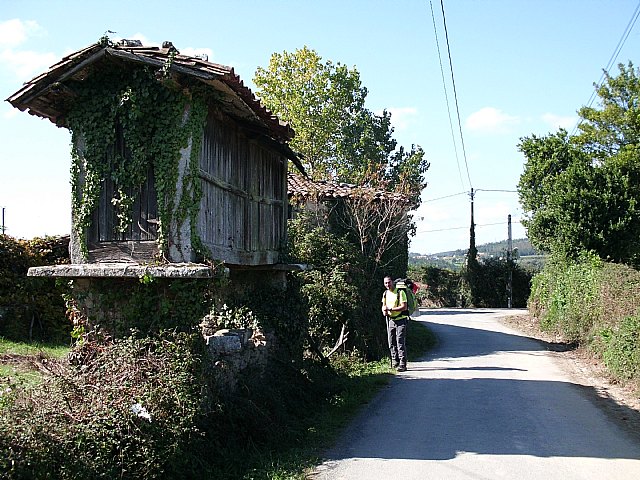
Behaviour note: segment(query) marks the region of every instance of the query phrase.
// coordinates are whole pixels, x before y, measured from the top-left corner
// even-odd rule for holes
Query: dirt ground
[[[537,322],[527,314],[502,318],[503,323],[511,328],[539,341],[544,345],[546,349],[552,352],[559,364],[571,377],[577,388],[581,389],[585,396],[600,407],[605,414],[640,443],[640,385],[624,384],[615,381],[607,372],[602,362],[596,358],[585,349],[565,342],[562,338],[540,331]]]

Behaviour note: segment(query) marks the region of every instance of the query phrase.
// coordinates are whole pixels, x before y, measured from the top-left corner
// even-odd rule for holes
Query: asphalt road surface
[[[399,373],[346,430],[336,446],[326,453],[325,460],[309,478],[316,480],[381,479],[405,480],[420,479],[484,479],[640,480],[640,442],[610,420],[589,398],[583,387],[573,383],[542,345],[502,325],[497,318],[524,311],[491,309],[424,310],[417,320],[425,322],[438,336],[439,346],[420,361],[409,363],[407,372]]]

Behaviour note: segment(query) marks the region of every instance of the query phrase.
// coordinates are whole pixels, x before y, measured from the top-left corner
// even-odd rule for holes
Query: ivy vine
[[[195,227],[202,193],[198,173],[198,161],[207,113],[207,94],[202,86],[183,87],[167,80],[167,72],[163,68],[159,73],[147,67],[114,67],[109,70],[97,72],[72,87],[78,95],[68,116],[68,124],[72,134],[72,158],[73,224],[86,258],[87,253],[86,231],[91,225],[91,215],[98,205],[102,180],[109,177],[114,183],[114,195],[111,202],[115,208],[118,220],[115,233],[124,233],[132,223],[132,208],[136,193],[145,181],[150,167],[154,170],[159,222],[158,241],[162,253],[166,252],[170,225],[173,220],[179,225],[190,217],[192,242],[197,251],[205,253]],[[182,185],[180,198],[176,199],[180,151],[188,146],[191,140],[191,154]],[[124,150],[115,147],[119,136],[124,140]]]

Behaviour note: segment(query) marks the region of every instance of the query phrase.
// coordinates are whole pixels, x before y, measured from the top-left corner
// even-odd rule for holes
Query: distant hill
[[[496,256],[501,256],[507,251],[508,240],[497,242],[493,242],[476,246],[479,254],[482,254]],[[522,256],[541,255],[542,253],[534,249],[527,238],[521,238],[512,240],[512,246],[514,250],[517,249],[519,255]],[[442,257],[465,256],[468,249],[461,249],[430,254],[429,255],[411,252],[409,254],[409,258],[427,257]]]
[[[409,265],[429,265],[440,268],[449,269],[456,271],[460,269],[464,263],[466,254],[468,249],[460,249],[432,254],[409,253]],[[533,248],[527,238],[521,238],[512,240],[512,246],[515,257],[522,266],[530,266],[535,269],[539,270],[544,263],[545,255]],[[497,242],[493,242],[481,245],[477,245],[478,255],[479,259],[493,257],[506,257],[508,240]]]

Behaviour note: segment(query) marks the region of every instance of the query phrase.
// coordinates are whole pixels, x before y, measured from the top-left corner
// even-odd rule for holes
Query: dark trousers
[[[401,366],[406,367],[407,362],[406,347],[406,332],[408,324],[408,318],[406,317],[398,320],[394,320],[387,316],[387,324],[388,342],[391,355],[392,363],[395,366]]]

